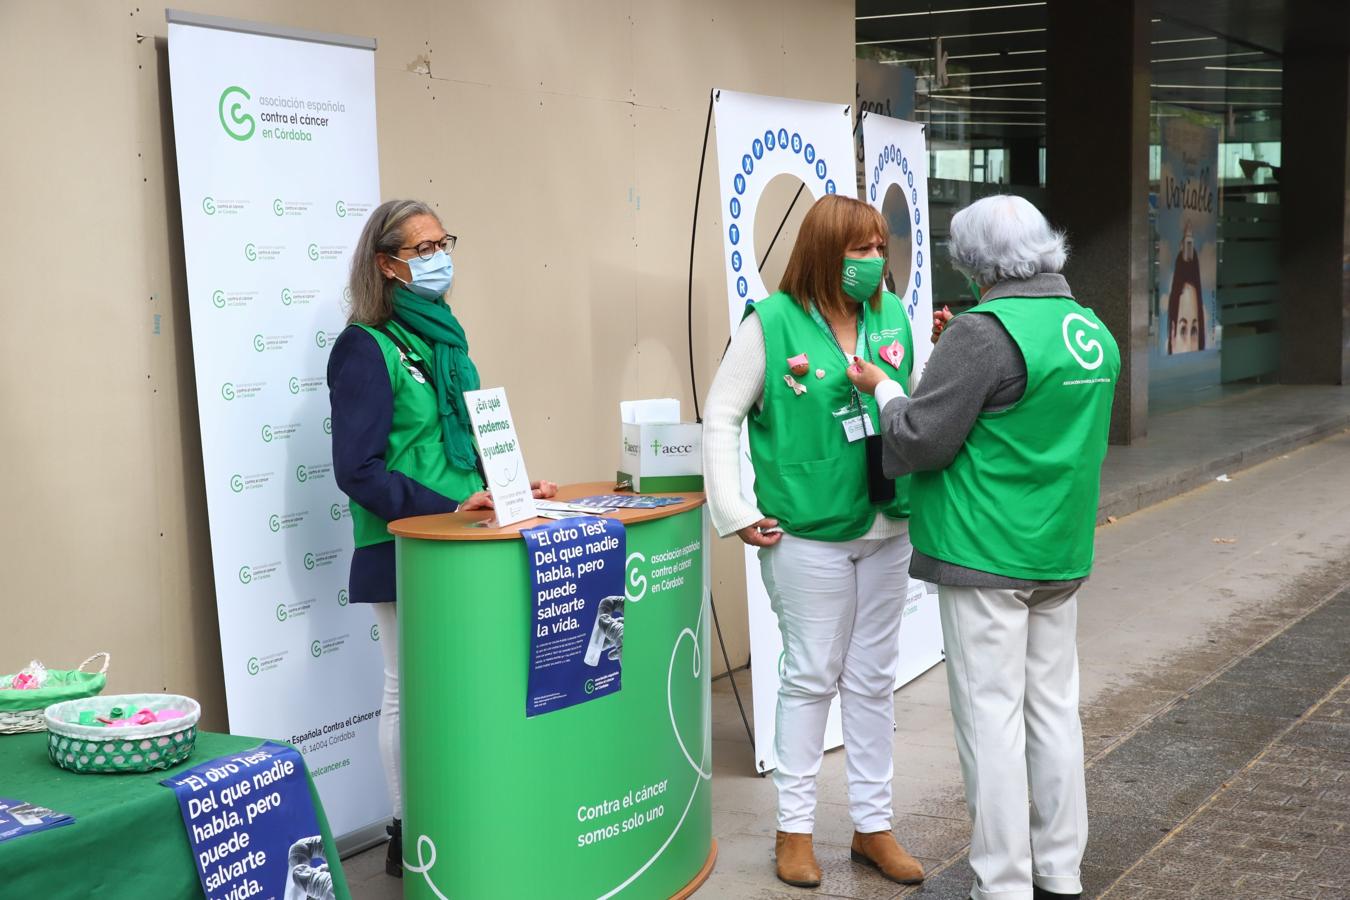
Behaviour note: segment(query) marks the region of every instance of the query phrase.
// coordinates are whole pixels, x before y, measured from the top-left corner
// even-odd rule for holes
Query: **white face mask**
[[[403,261],[408,264],[412,275],[412,281],[405,281],[394,274],[395,279],[408,286],[413,292],[426,299],[438,300],[449,290],[453,280],[453,264],[451,259],[443,250],[438,250],[430,259],[424,260],[417,256]]]

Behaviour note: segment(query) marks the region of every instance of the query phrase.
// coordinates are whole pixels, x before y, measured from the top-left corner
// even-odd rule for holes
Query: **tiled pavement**
[[[1128,517],[1098,531],[1096,570],[1081,603],[1079,645],[1092,833],[1084,868],[1087,896],[1134,897],[1350,897],[1345,884],[1350,835],[1346,814],[1350,739],[1342,693],[1321,703],[1350,673],[1350,461],[1350,434],[1341,434]],[[789,900],[806,897],[891,898],[902,896],[965,899],[971,876],[964,860],[968,829],[951,731],[943,670],[938,666],[897,693],[896,832],[928,866],[930,879],[919,889],[901,889],[847,860],[849,833],[842,751],[828,754],[821,772],[817,844],[826,883],[814,892],[787,888],[772,877],[774,791],[770,780],[753,776],[753,758],[725,679],[714,683],[714,833],[721,845],[717,868],[697,897]],[[382,874],[383,846],[343,861],[357,900],[399,897],[400,885]],[[740,672],[742,694],[748,696],[748,673]]]
[[[1348,677],[1287,728],[1257,757],[1116,881],[1105,896],[1117,900],[1132,900],[1205,897],[1282,897],[1321,900],[1350,897],[1350,681]]]

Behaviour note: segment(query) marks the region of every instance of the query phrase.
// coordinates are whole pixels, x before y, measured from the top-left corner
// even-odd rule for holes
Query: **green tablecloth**
[[[0,796],[31,802],[75,817],[73,824],[0,842],[0,896],[20,898],[125,898],[139,900],[202,897],[201,886],[175,793],[158,782],[182,769],[259,745],[259,738],[200,732],[193,757],[171,770],[135,775],[78,774],[56,768],[47,757],[47,733],[0,736]],[[318,795],[306,771],[338,899],[351,900],[329,825]]]

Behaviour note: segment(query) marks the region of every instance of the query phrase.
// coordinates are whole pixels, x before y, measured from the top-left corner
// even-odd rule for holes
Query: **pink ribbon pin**
[[[895,368],[899,368],[904,356],[904,348],[897,339],[889,345],[880,349],[880,354],[883,360]]]

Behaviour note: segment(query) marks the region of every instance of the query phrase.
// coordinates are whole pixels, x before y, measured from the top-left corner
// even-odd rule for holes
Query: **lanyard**
[[[833,330],[825,320],[814,303],[811,303],[809,311],[812,319],[839,351],[846,368],[853,363],[849,354],[843,348]],[[871,361],[865,337],[865,314],[866,304],[862,302],[859,306],[857,321],[857,342],[855,347],[862,347],[862,357]],[[857,389],[850,382],[851,398],[851,407],[856,408],[862,408],[863,404]]]

